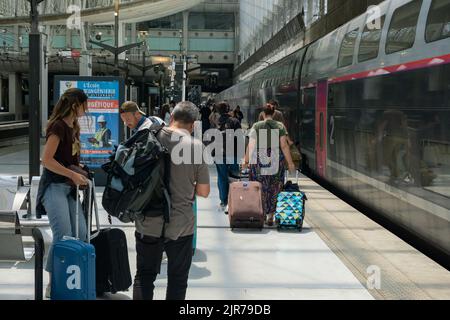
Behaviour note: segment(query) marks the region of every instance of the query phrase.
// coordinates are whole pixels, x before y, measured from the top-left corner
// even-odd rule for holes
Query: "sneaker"
[[[224,211],[225,215],[228,215],[229,211],[228,205],[226,205]]]
[[[51,299],[51,286],[52,285],[48,284],[45,291],[45,298],[50,299]]]

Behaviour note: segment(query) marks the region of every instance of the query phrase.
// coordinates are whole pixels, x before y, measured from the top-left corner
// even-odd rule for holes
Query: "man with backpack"
[[[149,118],[147,118],[144,112],[140,110],[140,109],[136,103],[132,101],[128,101],[123,103],[120,109],[120,115],[122,120],[128,128],[129,127],[132,131],[132,135],[139,131],[146,129],[150,129],[154,125],[166,125],[163,120],[158,117],[153,116]]]
[[[180,102],[174,109],[171,116],[171,123],[169,127],[164,127],[156,133],[157,139],[167,150],[170,155],[170,163],[168,167],[168,192],[170,196],[170,219],[168,223],[164,215],[144,214],[144,219],[136,219],[136,239],[137,269],[133,289],[133,300],[153,300],[154,282],[160,270],[164,250],[168,259],[168,283],[166,295],[166,300],[184,300],[186,295],[189,272],[192,260],[194,226],[195,220],[193,209],[195,196],[208,197],[210,190],[208,165],[201,159],[200,163],[194,161],[195,152],[203,149],[203,144],[191,136],[194,128],[194,123],[199,117],[198,108],[190,102]],[[179,154],[181,149],[183,154]],[[186,153],[191,156],[186,157]]]

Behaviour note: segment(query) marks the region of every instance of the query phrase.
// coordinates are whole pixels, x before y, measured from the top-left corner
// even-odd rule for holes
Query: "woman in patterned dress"
[[[262,197],[264,213],[266,217],[266,221],[269,226],[273,225],[274,216],[276,209],[278,194],[282,191],[285,171],[285,160],[287,161],[289,172],[295,172],[295,165],[293,162],[288,142],[288,135],[285,126],[280,122],[273,120],[275,110],[272,105],[268,104],[263,108],[263,114],[264,120],[256,123],[251,129],[249,134],[250,140],[247,149],[244,161],[244,169],[250,165],[250,173],[249,175],[250,181],[259,181],[262,185]]]

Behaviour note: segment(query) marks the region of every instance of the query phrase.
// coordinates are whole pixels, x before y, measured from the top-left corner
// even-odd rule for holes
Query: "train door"
[[[317,104],[316,107],[316,148],[315,146],[316,154],[316,169],[318,176],[325,177],[326,172],[327,144],[327,140],[326,136],[327,130],[327,101],[328,87],[328,83],[325,79],[325,81],[319,81],[317,86],[316,97]]]

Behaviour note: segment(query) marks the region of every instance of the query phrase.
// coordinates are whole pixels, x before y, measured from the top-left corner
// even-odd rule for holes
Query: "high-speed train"
[[[393,0],[385,1],[322,38],[261,71],[244,82],[239,83],[218,95],[215,100],[227,100],[233,107],[240,106],[249,127],[254,123],[264,103],[271,99],[277,99],[286,119],[286,125],[291,138],[299,143],[305,159],[303,169],[322,179],[385,218],[413,234],[439,252],[446,259],[450,259],[450,0]]]

